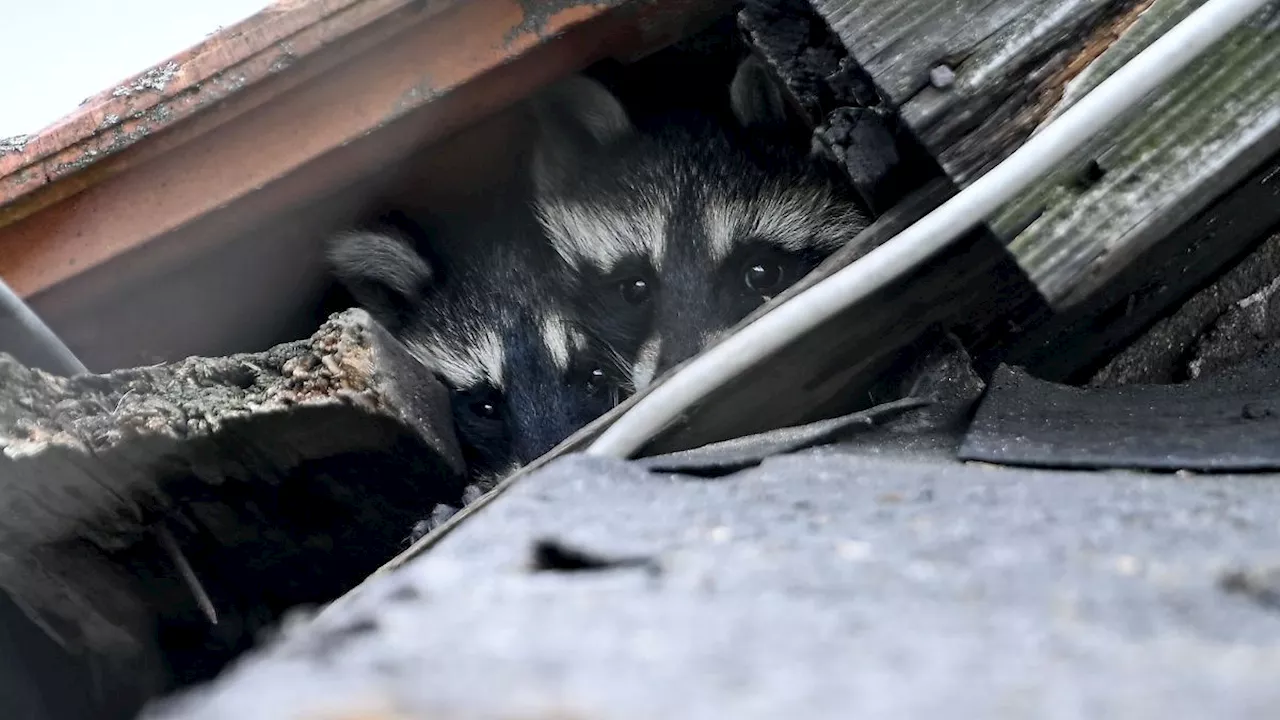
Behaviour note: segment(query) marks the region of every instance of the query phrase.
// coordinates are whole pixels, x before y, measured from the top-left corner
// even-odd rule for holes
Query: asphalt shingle
[[[533,474],[434,548],[236,668],[202,694],[190,695],[152,717],[246,720],[367,711],[377,717],[804,718],[893,717],[1080,718],[1271,717],[1280,699],[1280,611],[1267,601],[1266,573],[1280,562],[1279,483],[1275,476],[1192,476],[1042,471],[957,463],[940,447],[875,457],[830,447],[767,459],[761,466],[715,480],[647,472],[640,464],[570,455]],[[590,570],[536,572],[530,562],[535,544],[548,541],[593,558]]]

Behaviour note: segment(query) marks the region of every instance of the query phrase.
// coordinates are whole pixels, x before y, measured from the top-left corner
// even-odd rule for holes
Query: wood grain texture
[[[1242,182],[1226,191],[1217,201],[1142,254],[1089,299],[1053,315],[1015,339],[1004,356],[1005,361],[1028,368],[1038,378],[1063,382],[1085,382],[1098,368],[1124,356],[1127,369],[1118,375],[1148,382],[1171,382],[1178,379],[1174,368],[1199,333],[1222,309],[1192,311],[1185,303],[1201,304],[1191,297],[1207,286],[1239,273],[1240,265],[1223,272],[1280,225],[1280,154],[1276,155]],[[1211,313],[1201,319],[1169,326],[1167,318],[1189,312]],[[1144,339],[1148,329],[1159,337]]]
[[[1097,136],[1057,172],[1016,199],[992,219],[992,225],[1055,308],[1065,308],[1089,298],[1131,262],[1261,165],[1280,145],[1280,4],[1271,3],[1127,116]],[[1050,121],[1202,3],[1197,0],[1130,0],[1126,2],[1021,0],[995,2],[899,3],[886,0],[814,0],[813,4],[952,179],[963,186],[1009,155],[1037,128]],[[950,79],[941,85],[930,75],[941,68]]]
[[[812,0],[815,7],[910,127],[953,179],[963,185],[1016,148],[1054,106],[1064,86],[1114,35],[1115,27],[1131,20],[1151,0],[961,0],[954,2],[875,0]]]
[[[1091,141],[1054,172],[1000,210],[988,223],[1053,309],[1023,328],[1028,334],[1009,346],[1008,359],[1052,380],[1084,379],[1131,340],[1265,237],[1280,220],[1272,183],[1280,136],[1280,3],[1273,2]],[[1203,3],[1199,0],[1136,0],[1044,2],[1033,0],[929,4],[863,0],[815,0],[811,3],[950,178],[963,187],[1010,154],[1036,130],[1065,111],[1118,68]]]
[[[1010,250],[1055,307],[1068,307],[1091,297],[1148,249],[1158,243],[1263,164],[1280,146],[1280,3],[1272,3],[1194,62],[1187,70],[1087,144],[1068,165],[1031,188],[992,219],[993,230],[1010,241]],[[1199,5],[1188,0],[1159,0],[1079,78],[1080,83],[1054,112],[1060,112]]]

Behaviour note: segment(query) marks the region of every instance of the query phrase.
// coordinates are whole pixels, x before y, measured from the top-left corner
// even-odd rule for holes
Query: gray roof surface
[[[805,718],[898,717],[1075,718],[1275,717],[1280,707],[1280,575],[1270,570],[1280,566],[1280,479],[1273,475],[1201,476],[1045,471],[957,463],[949,458],[954,443],[913,440],[909,450],[823,448],[767,459],[758,467],[716,479],[647,472],[641,464],[570,455],[532,474],[425,554],[235,667],[209,689],[160,710],[157,716],[246,720],[366,711],[378,717],[559,718]],[[596,558],[649,561],[572,572],[531,569],[532,547],[547,538]]]

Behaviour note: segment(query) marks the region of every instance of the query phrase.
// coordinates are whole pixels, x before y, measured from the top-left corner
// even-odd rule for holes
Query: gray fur
[[[594,81],[582,76],[572,76],[556,83],[539,95],[532,104],[542,135],[550,142],[536,147],[533,168],[535,185],[550,186],[562,180],[565,173],[571,173],[581,157],[588,155],[595,149],[609,144],[633,133],[634,129],[621,103],[606,89]],[[553,153],[542,152],[549,147],[557,148]]]
[[[398,298],[414,297],[433,281],[433,273],[429,264],[405,242],[398,238],[372,233],[351,231],[339,235],[326,247],[326,258],[337,277],[348,289],[359,304],[389,324]]]
[[[789,111],[785,97],[781,88],[771,80],[768,69],[756,56],[750,56],[740,64],[730,85],[730,104],[734,115],[743,127],[768,127],[787,123]]]
[[[788,138],[789,105],[758,59],[742,61],[728,91],[728,104],[737,125],[723,126],[704,116],[683,115],[653,131],[641,131],[617,115],[621,105],[601,84],[581,77],[556,89],[563,103],[558,114],[542,111],[542,132],[534,167],[535,211],[545,233],[567,267],[581,313],[596,332],[633,363],[632,382],[637,387],[698,352],[757,307],[785,289],[866,227],[869,217],[844,179],[811,159],[807,142]],[[645,282],[650,298],[641,303],[619,301],[619,294],[638,280]]]

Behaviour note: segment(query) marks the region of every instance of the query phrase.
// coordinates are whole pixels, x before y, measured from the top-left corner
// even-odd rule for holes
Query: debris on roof
[[[1066,468],[1132,468],[1168,471],[1211,472],[1280,471],[1280,364],[1280,353],[1265,348],[1259,358],[1252,353],[1241,361],[1176,385],[1130,385],[1083,389],[1036,379],[1021,369],[1001,366],[994,375],[958,455],[961,459],[1003,464]]]

